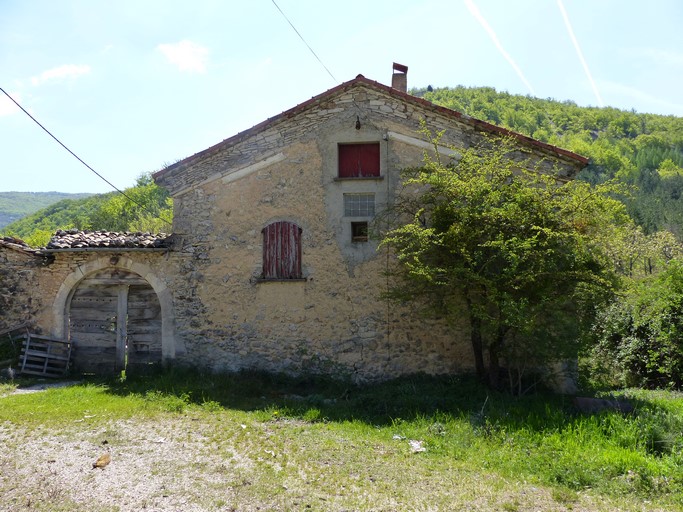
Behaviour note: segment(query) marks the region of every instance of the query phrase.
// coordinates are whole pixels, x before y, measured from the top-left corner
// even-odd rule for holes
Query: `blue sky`
[[[683,116],[683,3],[679,0],[509,0],[275,0],[324,65],[317,60],[271,0],[116,0],[0,0],[0,86],[81,158],[120,189],[133,185],[137,177],[204,149],[359,74],[389,85],[393,61],[409,66],[408,86],[491,86],[499,90],[590,105]],[[106,192],[111,189],[48,136],[0,93],[0,191]]]

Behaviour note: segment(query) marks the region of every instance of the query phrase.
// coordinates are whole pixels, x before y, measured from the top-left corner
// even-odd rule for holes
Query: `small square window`
[[[344,215],[348,217],[373,217],[375,214],[375,194],[369,193],[364,193],[360,194],[344,194]]]
[[[352,222],[351,225],[352,238],[352,242],[368,242],[368,222]]]

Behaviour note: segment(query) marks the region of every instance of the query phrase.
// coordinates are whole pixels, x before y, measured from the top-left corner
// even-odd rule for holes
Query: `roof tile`
[[[122,232],[100,231],[82,231],[73,229],[71,230],[58,230],[51,238],[46,247],[47,250],[82,249],[113,249],[117,248],[126,249],[151,249],[166,248],[170,246],[168,235],[164,233],[155,234],[147,232]]]

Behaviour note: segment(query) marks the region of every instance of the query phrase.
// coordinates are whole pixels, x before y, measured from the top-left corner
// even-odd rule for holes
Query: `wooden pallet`
[[[20,374],[37,375],[47,377],[59,377],[64,375],[68,370],[71,353],[71,343],[67,341],[59,340],[44,336],[27,333],[22,344],[22,350],[20,358],[21,365]]]

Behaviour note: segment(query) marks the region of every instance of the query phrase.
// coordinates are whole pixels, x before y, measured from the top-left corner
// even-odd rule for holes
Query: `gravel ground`
[[[51,511],[184,511],[233,510],[215,504],[232,501],[230,486],[226,486],[226,477],[250,464],[247,458],[242,458],[227,445],[213,450],[215,442],[207,440],[209,426],[182,415],[159,422],[148,420],[133,420],[107,421],[105,426],[98,425],[97,418],[87,415],[66,432],[34,430],[30,432],[10,424],[0,425],[0,511],[40,510]],[[54,383],[42,383],[14,390],[13,395],[36,393],[52,388],[74,385],[78,380]],[[101,468],[95,468],[94,463],[104,454],[109,454],[111,462]]]
[[[195,430],[191,420],[180,417],[171,423],[167,421],[161,424],[128,420],[113,423],[104,428],[94,428],[78,435],[17,431],[16,427],[0,426],[0,511],[32,510],[100,510],[201,511],[214,509],[211,500],[221,493],[228,502],[231,492],[225,485],[226,473],[247,462],[235,456],[232,460],[225,460],[225,446],[220,457],[213,456],[204,434]],[[111,453],[111,463],[101,469],[93,468],[93,463],[104,453]]]
[[[562,505],[552,498],[549,490],[506,482],[506,491],[494,490],[502,484],[497,480],[461,483],[468,497],[459,496],[457,474],[453,475],[453,486],[449,489],[433,489],[429,482],[412,481],[412,493],[393,501],[385,490],[380,505],[364,499],[361,506],[347,507],[350,499],[343,494],[353,490],[354,474],[349,474],[349,489],[327,490],[321,495],[321,489],[306,487],[311,479],[324,478],[325,466],[319,466],[320,475],[313,476],[309,467],[298,483],[290,483],[290,487],[278,484],[290,497],[271,498],[268,494],[268,482],[260,481],[259,472],[270,470],[260,460],[239,453],[228,441],[217,448],[209,426],[182,416],[162,422],[127,420],[114,422],[105,427],[93,426],[70,433],[26,432],[9,425],[0,425],[0,511],[98,512],[169,511],[198,512],[212,511],[307,510],[341,511],[362,510],[392,511],[413,510],[438,511],[444,510],[539,512],[588,512],[594,510],[621,510],[617,507],[605,509],[605,502],[594,508],[589,498]],[[93,468],[93,463],[104,453],[111,453],[111,462],[102,469]],[[429,502],[438,494],[446,493],[453,508]],[[406,497],[412,506],[400,505]],[[393,486],[391,482],[380,482],[382,487]]]

